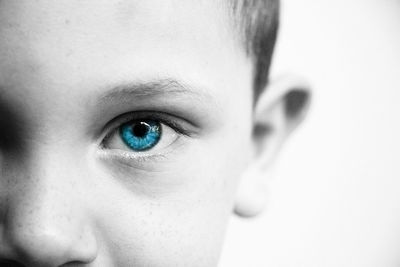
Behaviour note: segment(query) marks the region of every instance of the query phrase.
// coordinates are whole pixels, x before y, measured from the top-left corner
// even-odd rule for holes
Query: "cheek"
[[[92,199],[94,203],[103,203],[92,207],[100,238],[104,244],[103,248],[117,262],[122,265],[128,263],[137,266],[216,266],[221,247],[226,225],[232,211],[236,187],[247,158],[248,131],[246,127],[236,128],[233,124],[225,127],[213,135],[207,138],[195,140],[183,150],[186,153],[174,153],[171,158],[158,164],[157,171],[149,171],[128,169],[119,173],[110,173],[103,167],[96,168],[96,185],[92,191],[96,194]]]

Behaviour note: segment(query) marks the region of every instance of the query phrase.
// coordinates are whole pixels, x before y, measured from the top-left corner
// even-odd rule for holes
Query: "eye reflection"
[[[155,146],[159,141],[161,137],[162,133],[162,127],[160,123],[156,121],[150,120],[136,120],[138,121],[133,121],[126,123],[120,127],[120,135],[123,142],[130,148],[135,151],[143,151],[148,150]]]

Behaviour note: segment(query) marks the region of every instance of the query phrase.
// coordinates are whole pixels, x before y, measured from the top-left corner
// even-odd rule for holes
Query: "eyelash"
[[[188,127],[184,127],[182,123],[191,124],[191,123],[182,118],[171,115],[167,113],[150,111],[139,111],[137,112],[133,112],[122,115],[112,120],[105,128],[105,132],[106,132],[105,136],[101,140],[101,149],[108,149],[104,146],[110,138],[118,131],[123,124],[133,121],[138,120],[152,120],[160,122],[162,124],[164,124],[172,129],[178,134],[182,136],[190,137],[193,133]],[[181,123],[177,123],[176,120],[180,120],[184,122]],[[133,150],[132,153],[136,153]]]

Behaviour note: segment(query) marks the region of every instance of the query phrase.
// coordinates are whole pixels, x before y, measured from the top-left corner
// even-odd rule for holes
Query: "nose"
[[[0,267],[3,262],[7,262],[5,266],[14,266],[11,262],[25,266],[35,266],[46,267],[69,265],[78,266],[92,263],[97,255],[97,246],[96,237],[87,216],[84,211],[84,201],[76,196],[79,195],[70,184],[63,181],[69,181],[60,175],[42,173],[42,177],[29,177],[25,183],[17,183],[12,187],[8,188],[6,197],[0,198],[5,209],[0,226]]]
[[[90,233],[81,228],[80,232],[62,229],[48,224],[38,222],[20,223],[8,228],[3,238],[3,247],[4,259],[15,261],[25,266],[58,266],[67,265],[72,263],[77,264],[87,264],[91,262],[96,258],[97,251],[94,240]]]

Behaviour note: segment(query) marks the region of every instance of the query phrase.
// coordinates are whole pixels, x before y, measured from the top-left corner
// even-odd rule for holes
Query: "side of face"
[[[269,156],[259,152],[259,145],[264,148],[274,140],[279,144],[283,132],[288,130],[282,106],[283,93],[264,98],[254,112],[252,98],[252,64],[233,35],[225,5],[215,1],[79,1],[0,1],[0,165],[0,259],[17,261],[28,266],[194,266],[216,266],[227,221],[234,209],[243,215],[259,210],[251,190],[244,190],[237,198],[238,184],[251,184],[250,188],[256,188],[260,179],[259,170]],[[136,150],[121,136],[122,126],[129,126],[128,134],[135,135],[134,125],[153,122],[160,130],[158,136],[140,140],[141,144],[156,139],[155,144],[144,150]],[[268,132],[253,136],[255,125],[277,125],[274,138],[264,138]],[[144,137],[143,130],[136,132],[136,137]],[[260,153],[264,159],[258,160]]]
[[[0,258],[16,260],[28,266],[57,266],[71,262],[95,266],[216,266],[226,222],[232,211],[236,184],[251,147],[251,64],[233,40],[227,22],[226,10],[211,1],[184,1],[44,1],[1,1],[0,6],[0,100],[3,112],[1,129],[7,124],[7,134],[16,138],[1,151],[0,208],[1,233]],[[163,123],[163,134],[158,144],[147,151],[133,151],[122,142],[118,130],[120,125],[134,119],[150,119]]]

